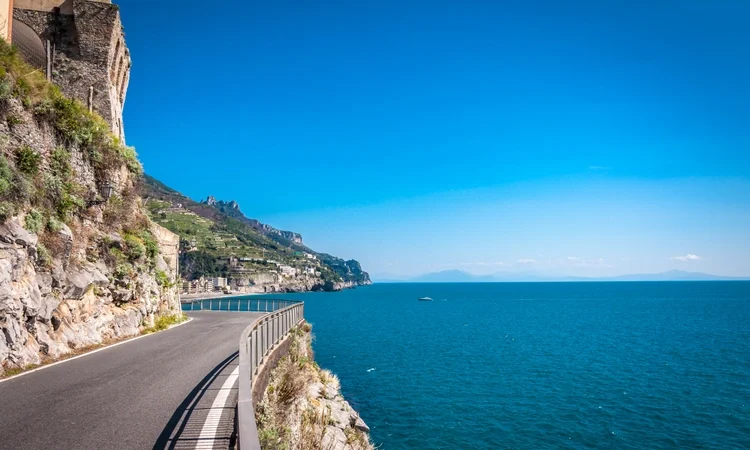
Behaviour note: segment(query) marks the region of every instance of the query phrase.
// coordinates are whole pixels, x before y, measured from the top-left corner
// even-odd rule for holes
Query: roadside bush
[[[188,319],[184,313],[180,313],[175,315],[165,315],[157,316],[154,321],[154,326],[145,328],[143,331],[143,334],[147,334],[167,329],[169,326],[180,323]]]
[[[114,272],[116,277],[119,278],[124,278],[129,277],[133,269],[132,265],[128,263],[122,263],[117,265]]]
[[[306,380],[302,371],[291,368],[284,373],[278,387],[278,398],[281,403],[287,405],[296,399],[305,389]]]

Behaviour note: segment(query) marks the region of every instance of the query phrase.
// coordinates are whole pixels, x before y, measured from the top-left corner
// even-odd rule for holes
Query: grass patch
[[[262,449],[267,450],[290,450],[289,441],[288,437],[290,433],[289,428],[282,428],[281,430],[272,427],[270,428],[265,428],[259,431],[259,441]]]
[[[143,329],[142,334],[148,334],[164,330],[168,328],[173,325],[181,323],[187,320],[187,316],[183,313],[172,315],[165,315],[157,316],[154,321],[154,325]]]
[[[172,286],[173,286],[173,284],[170,280],[168,275],[163,271],[157,270],[155,274],[155,278],[158,284],[163,288],[168,288]]]

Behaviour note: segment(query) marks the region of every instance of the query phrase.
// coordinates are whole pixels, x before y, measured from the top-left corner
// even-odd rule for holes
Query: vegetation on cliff
[[[87,201],[102,200],[96,187],[108,182],[109,173],[125,166],[132,174],[141,175],[142,168],[133,149],[124,145],[110,131],[109,125],[98,115],[91,112],[78,101],[65,97],[58,87],[48,82],[43,73],[25,63],[16,49],[0,38],[0,111],[11,131],[22,131],[26,120],[11,110],[9,103],[12,99],[17,99],[36,122],[50,124],[56,132],[59,145],[47,154],[27,143],[13,145],[10,134],[4,134],[0,140],[0,222],[27,210],[26,227],[36,233],[46,230],[56,232],[62,223],[70,223],[75,217],[84,213],[88,207]],[[72,170],[70,147],[82,153],[83,159],[93,170],[94,183],[88,187],[76,180],[76,173]],[[114,227],[130,217],[114,210],[122,204],[115,199],[107,215]],[[135,199],[131,194],[127,201]]]
[[[203,276],[226,276],[231,272],[225,260],[230,256],[252,260],[244,264],[246,269],[261,272],[272,269],[268,261],[294,266],[314,265],[320,279],[330,287],[337,283],[365,284],[370,282],[369,276],[354,259],[347,261],[327,254],[315,252],[301,243],[301,237],[296,233],[280,231],[245,216],[235,202],[210,201],[198,203],[145,174],[141,190],[152,220],[180,235],[182,239],[181,273],[184,278],[191,279]],[[296,237],[300,242],[294,242]]]
[[[113,339],[134,335],[144,328],[155,326],[161,315],[170,317],[179,311],[170,265],[161,257],[153,223],[144,212],[134,182],[143,172],[135,152],[113,135],[109,124],[78,101],[65,97],[58,87],[48,82],[43,73],[25,63],[14,48],[0,39],[0,371],[35,364]]]
[[[305,322],[292,330],[292,341],[288,355],[280,360],[272,372],[262,400],[256,407],[256,420],[261,446],[265,450],[370,450],[374,448],[369,438],[369,429],[359,415],[342,396],[338,378],[329,371],[320,368],[313,359],[311,325]]]

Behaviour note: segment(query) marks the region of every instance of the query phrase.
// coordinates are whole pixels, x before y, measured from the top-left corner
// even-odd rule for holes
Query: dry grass
[[[256,408],[256,417],[261,446],[265,450],[328,450],[335,445],[335,441],[328,436],[330,426],[336,426],[332,416],[330,406],[322,404],[326,395],[308,397],[308,388],[317,383],[323,383],[320,394],[338,395],[340,382],[337,377],[328,370],[321,370],[312,359],[312,337],[310,324],[302,324],[293,331],[289,355],[281,359],[273,371],[262,402]],[[366,433],[348,426],[344,431],[349,447],[356,450],[369,450],[373,448]]]
[[[339,390],[340,388],[340,381],[338,377],[330,371],[326,369],[322,369],[319,374],[321,383],[325,385],[331,385],[334,389]]]
[[[302,414],[300,432],[300,441],[297,448],[300,450],[323,450],[323,440],[326,431],[326,427],[330,424],[331,419],[330,410],[319,411],[312,408],[307,408]]]
[[[162,315],[155,318],[153,326],[147,327],[142,330],[142,334],[148,334],[164,330],[168,328],[173,325],[181,323],[187,320],[187,316],[183,313],[172,315]]]

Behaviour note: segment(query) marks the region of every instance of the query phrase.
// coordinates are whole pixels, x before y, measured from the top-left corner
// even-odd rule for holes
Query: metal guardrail
[[[267,312],[272,312],[299,302],[295,301],[264,298],[260,296],[247,298],[245,297],[224,298],[220,297],[205,299],[201,299],[183,302],[182,307],[182,311],[199,311],[203,310],[222,311]]]
[[[292,328],[303,320],[304,314],[304,303],[280,300],[266,300],[281,308],[256,320],[243,331],[239,343],[239,377],[237,417],[238,445],[241,450],[261,450],[256,424],[254,408],[252,397],[252,390],[257,379],[258,370],[270,352],[285,338]],[[264,307],[269,308],[267,302]]]

